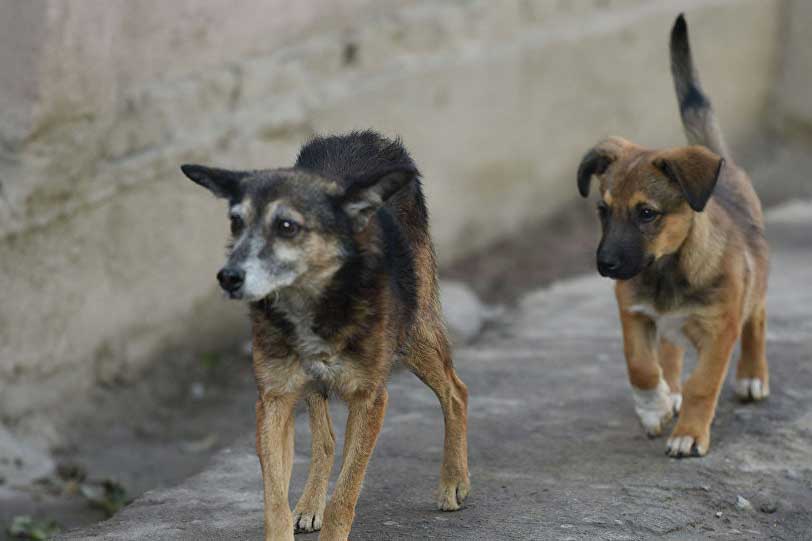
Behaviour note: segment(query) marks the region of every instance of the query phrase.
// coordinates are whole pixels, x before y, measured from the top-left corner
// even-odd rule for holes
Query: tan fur
[[[677,252],[688,235],[688,233],[693,224],[693,213],[686,203],[677,212],[666,215],[663,219],[666,222],[661,233],[651,244],[650,253],[658,259],[666,255]]]
[[[709,449],[711,424],[732,351],[738,338],[742,337],[742,355],[737,372],[737,379],[758,378],[767,390],[768,378],[765,350],[765,302],[767,267],[767,248],[759,232],[764,227],[760,204],[745,173],[728,160],[723,172],[726,190],[744,202],[754,225],[746,228],[712,195],[703,212],[695,212],[684,202],[678,203],[679,188],[653,164],[663,157],[675,161],[693,178],[711,174],[702,168],[714,167],[717,162],[696,154],[692,147],[652,152],[615,137],[603,144],[603,150],[611,153],[613,163],[599,179],[604,202],[606,192],[611,189],[612,212],[646,202],[657,208],[669,208],[659,224],[645,227],[657,228],[658,233],[646,237],[645,252],[654,259],[653,268],[665,257],[676,255],[678,270],[685,280],[684,292],[699,291],[704,302],[684,301],[671,306],[657,306],[658,299],[645,287],[640,276],[615,284],[623,332],[625,352],[630,382],[635,389],[654,390],[663,378],[673,394],[683,392],[682,410],[669,442],[678,442],[688,436],[695,444],[692,455],[704,455]],[[683,352],[679,346],[665,339],[658,341],[657,320],[665,317],[685,317],[680,329],[700,354],[697,367],[682,386],[680,380]],[[642,310],[638,306],[654,306],[655,315]],[[669,448],[671,456],[686,456],[683,452]]]

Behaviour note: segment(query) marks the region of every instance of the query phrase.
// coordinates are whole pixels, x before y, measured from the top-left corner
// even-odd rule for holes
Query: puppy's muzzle
[[[599,253],[597,259],[597,267],[601,276],[613,278],[622,267],[622,261],[618,256]]]

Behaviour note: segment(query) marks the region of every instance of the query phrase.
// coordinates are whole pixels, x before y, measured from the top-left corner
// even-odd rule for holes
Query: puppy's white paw
[[[470,482],[466,477],[464,480],[441,482],[438,491],[438,497],[437,501],[438,509],[442,511],[454,511],[459,510],[462,504],[468,495],[470,490]]]
[[[701,445],[693,436],[673,436],[668,438],[666,448],[666,454],[674,458],[697,457],[704,456],[707,452],[707,448]]]
[[[659,436],[667,423],[671,420],[681,404],[681,395],[677,393],[672,395],[666,382],[661,379],[656,389],[643,390],[632,387],[635,410],[646,433],[650,437]],[[678,396],[678,401],[674,399]]]
[[[745,378],[736,380],[735,390],[736,394],[741,401],[759,401],[765,399],[769,394],[769,385],[764,382],[759,378]]]
[[[295,533],[305,533],[317,531],[321,529],[323,516],[322,517],[322,512],[314,512],[306,511],[298,512],[298,511],[294,513],[293,519],[294,529]]]

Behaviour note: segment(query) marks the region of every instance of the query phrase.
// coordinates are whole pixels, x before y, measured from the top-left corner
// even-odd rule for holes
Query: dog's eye
[[[297,223],[290,220],[283,219],[275,221],[275,228],[277,233],[281,236],[287,238],[291,238],[298,234],[300,227]]]
[[[605,220],[608,216],[609,212],[608,206],[602,201],[598,203],[597,208],[598,214],[601,220]]]
[[[660,215],[657,211],[649,207],[642,206],[638,210],[638,218],[641,223],[649,223],[656,219]]]
[[[230,226],[232,235],[238,235],[244,228],[244,222],[241,217],[234,215],[230,216]]]

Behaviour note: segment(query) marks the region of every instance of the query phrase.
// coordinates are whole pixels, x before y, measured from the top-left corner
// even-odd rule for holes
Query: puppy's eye
[[[601,220],[605,220],[608,216],[609,212],[609,207],[602,201],[597,204],[597,208],[598,214]]]
[[[240,216],[232,215],[230,218],[230,227],[232,235],[238,235],[243,230],[245,225],[243,220]]]
[[[290,220],[280,219],[275,222],[275,229],[278,234],[283,237],[287,238],[291,238],[295,236],[299,233],[300,229],[299,224]]]
[[[659,216],[659,212],[649,207],[644,206],[639,208],[638,209],[638,220],[642,223],[649,223],[655,220]]]

